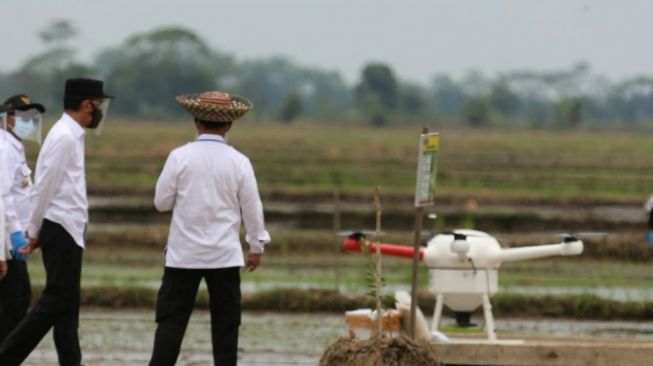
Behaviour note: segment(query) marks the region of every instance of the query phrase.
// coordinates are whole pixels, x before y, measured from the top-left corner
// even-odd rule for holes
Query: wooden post
[[[376,259],[375,274],[375,286],[376,308],[377,313],[376,326],[378,336],[382,336],[382,300],[381,289],[382,267],[380,246],[381,218],[382,210],[380,202],[380,196],[379,187],[376,185],[374,193],[374,202],[376,214],[376,228],[374,240],[376,246],[375,255]]]
[[[416,312],[417,300],[418,278],[419,255],[420,249],[421,236],[423,216],[423,207],[416,207],[415,225],[415,229],[413,247],[414,248],[412,264],[412,283],[410,321],[410,332],[412,340],[416,338]]]
[[[340,193],[338,188],[336,188],[333,193],[334,197],[334,208],[333,225],[334,233],[339,233],[341,230],[341,210]],[[341,268],[342,252],[336,245],[336,257],[335,280],[335,287],[338,292],[340,292],[341,272]]]
[[[416,311],[417,303],[418,281],[418,273],[419,259],[421,236],[423,216],[424,211],[422,206],[416,207],[415,224],[415,229],[413,245],[412,276],[410,323],[410,334],[412,339],[416,339]],[[427,134],[429,130],[427,127],[423,127],[422,134]]]

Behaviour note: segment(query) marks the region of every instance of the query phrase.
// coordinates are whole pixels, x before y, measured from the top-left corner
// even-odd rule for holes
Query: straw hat
[[[177,96],[176,99],[191,115],[198,119],[211,122],[231,122],[241,117],[250,110],[253,106],[252,102],[242,97],[218,91],[211,91],[200,94],[192,94]]]

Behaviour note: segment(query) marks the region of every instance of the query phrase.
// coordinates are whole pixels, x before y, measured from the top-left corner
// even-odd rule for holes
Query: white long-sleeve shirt
[[[222,268],[244,266],[244,259],[239,235],[242,217],[246,230],[246,239],[252,253],[259,253],[270,240],[270,236],[265,229],[262,205],[253,168],[248,158],[227,144],[221,136],[210,134],[202,134],[197,140],[176,149],[170,153],[157,183],[154,202],[157,209],[162,212],[172,210],[172,220],[167,244],[166,259],[166,266],[176,268]]]
[[[0,130],[0,133],[4,134],[5,147],[3,156],[5,160],[5,166],[1,174],[4,188],[3,199],[5,208],[6,226],[7,233],[13,233],[19,231],[25,232],[29,223],[30,213],[30,193],[32,185],[31,176],[32,171],[29,168],[26,162],[25,152],[23,144],[12,135],[4,130]]]
[[[34,185],[32,189],[31,200],[31,217],[28,231],[29,237],[38,237],[44,219],[58,223],[68,232],[79,246],[84,248],[84,235],[88,219],[88,206],[85,173],[84,144],[85,131],[79,124],[68,115],[64,113],[62,117],[53,125],[46,138],[40,151],[37,161]]]
[[[653,195],[650,195],[647,200],[646,200],[644,205],[644,209],[647,213],[651,213],[653,210]]]
[[[4,190],[2,194],[5,212],[6,245],[10,247],[9,235],[16,232],[24,232],[29,224],[30,212],[30,192],[32,184],[31,179],[31,172],[26,162],[24,146],[19,140],[9,133],[4,130],[0,130],[0,134],[3,134],[2,140],[4,141],[4,153],[1,155],[4,160],[4,168],[0,174],[3,182]]]
[[[8,257],[8,246],[6,245],[7,239],[6,241],[7,236],[5,232],[5,216],[3,200],[0,200],[0,240],[0,257],[0,261],[5,261]],[[4,156],[4,144],[3,137],[0,137],[0,156]],[[0,159],[0,172],[4,172],[4,159]],[[4,195],[4,191],[3,179],[0,179],[0,190]]]

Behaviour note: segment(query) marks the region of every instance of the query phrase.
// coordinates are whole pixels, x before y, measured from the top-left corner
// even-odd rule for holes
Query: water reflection
[[[259,313],[245,312],[243,316],[239,352],[239,366],[287,365],[316,365],[322,352],[327,345],[346,334],[344,316],[339,314],[305,314]],[[146,365],[149,359],[155,326],[153,311],[107,311],[85,310],[81,313],[80,334],[85,363],[97,366],[134,365]],[[500,337],[589,337],[606,340],[626,339],[653,341],[653,323],[557,320],[499,319],[495,323]],[[212,364],[208,312],[197,311],[193,314],[182,348],[182,353],[178,365],[203,365]],[[23,365],[28,366],[54,366],[58,364],[51,337],[47,336]]]

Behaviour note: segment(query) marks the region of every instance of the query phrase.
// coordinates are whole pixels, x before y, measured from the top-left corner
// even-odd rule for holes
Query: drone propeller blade
[[[376,232],[371,230],[351,230],[349,231],[340,231],[336,233],[337,236],[342,237],[356,238],[367,237],[374,237],[376,234]],[[385,233],[381,231],[378,236],[383,236],[386,234]]]
[[[562,237],[564,242],[572,242],[581,239],[599,238],[607,236],[609,234],[606,232],[576,232],[572,233],[561,233],[555,234],[555,236]]]
[[[578,240],[575,236],[571,235],[566,235],[568,236],[564,236],[563,241],[565,243],[569,243],[578,241]]]
[[[467,235],[459,233],[453,232],[454,240],[467,240]]]
[[[608,235],[608,233],[606,232],[577,232],[572,234],[576,235],[574,236],[581,237],[603,237]]]
[[[486,237],[490,236],[486,233],[480,232],[474,230],[462,229],[455,229],[457,230],[441,232],[440,234],[448,235],[452,235],[457,238],[461,238],[459,239],[464,240],[467,238],[472,237]]]

